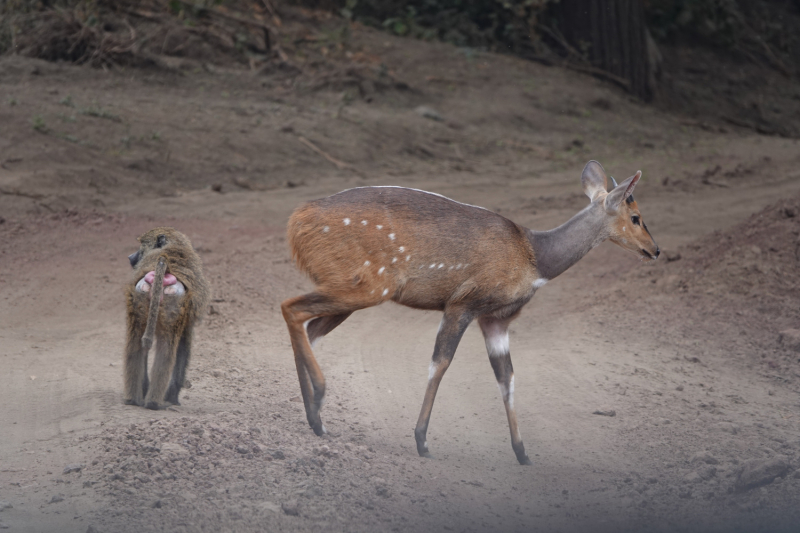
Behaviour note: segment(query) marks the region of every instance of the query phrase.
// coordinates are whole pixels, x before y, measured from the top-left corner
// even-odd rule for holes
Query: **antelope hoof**
[[[521,457],[518,457],[518,460],[521,465],[530,465],[534,464],[532,462],[527,455],[525,455]]]
[[[124,405],[129,405],[142,406],[144,403],[140,400],[138,401],[134,399],[124,399],[123,401]]]
[[[328,432],[327,431],[324,425],[325,424],[320,423],[316,425],[312,424],[311,426],[315,434],[320,437],[326,434]]]

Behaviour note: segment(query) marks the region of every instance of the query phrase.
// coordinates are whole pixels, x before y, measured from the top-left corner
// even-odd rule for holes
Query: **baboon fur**
[[[187,237],[173,228],[158,227],[139,237],[140,248],[128,257],[134,272],[133,279],[125,288],[127,307],[127,339],[124,366],[124,403],[154,409],[164,409],[170,404],[179,405],[178,396],[184,384],[186,369],[190,357],[193,329],[205,313],[210,297],[209,286],[203,274],[202,263]],[[185,293],[181,295],[164,294],[159,306],[155,330],[156,350],[150,380],[147,373],[148,350],[143,344],[143,338],[147,325],[151,295],[157,291],[143,292],[136,289],[137,284],[149,271],[156,271],[158,261],[163,258],[166,262],[166,273],[171,274],[185,287]]]

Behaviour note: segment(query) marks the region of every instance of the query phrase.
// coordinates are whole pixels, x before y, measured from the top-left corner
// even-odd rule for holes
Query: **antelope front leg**
[[[423,457],[431,457],[427,443],[427,431],[434,401],[440,383],[453,358],[457,347],[464,332],[472,319],[471,315],[462,311],[446,310],[438,332],[429,371],[429,379],[418,421],[415,430],[415,437],[419,455]]]
[[[519,430],[514,404],[514,374],[509,349],[508,326],[510,319],[498,319],[491,317],[480,317],[479,323],[484,336],[490,360],[503,400],[508,420],[512,443],[512,447],[520,464],[525,465],[533,464],[525,452],[524,445]]]

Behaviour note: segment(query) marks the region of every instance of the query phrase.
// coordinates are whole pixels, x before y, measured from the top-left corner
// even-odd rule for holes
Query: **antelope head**
[[[582,183],[584,191],[591,200],[593,204],[597,203],[605,213],[605,224],[609,240],[623,248],[636,254],[646,261],[657,259],[660,254],[660,250],[647,228],[637,204],[633,197],[633,190],[643,174],[639,171],[618,185],[615,180],[611,177],[612,188],[608,191],[608,179],[601,165],[595,161],[590,161],[586,166],[582,175]]]

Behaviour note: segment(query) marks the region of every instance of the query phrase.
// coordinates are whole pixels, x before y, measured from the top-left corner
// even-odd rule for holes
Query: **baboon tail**
[[[161,256],[156,267],[154,280],[150,292],[151,299],[145,332],[142,338],[142,344],[145,351],[149,351],[150,347],[152,346],[159,308],[160,303],[163,293],[163,281],[166,271],[166,257]]]

